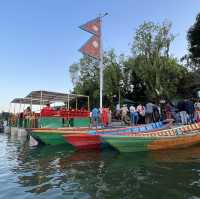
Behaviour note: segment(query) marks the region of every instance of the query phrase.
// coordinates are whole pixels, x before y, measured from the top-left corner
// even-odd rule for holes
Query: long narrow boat
[[[176,149],[189,147],[193,145],[200,144],[200,133],[199,124],[198,127],[194,124],[195,125],[189,125],[178,128],[147,133],[130,134],[112,135],[101,135],[102,139],[106,142],[108,143],[116,149],[121,152],[135,152],[148,151],[159,150]]]
[[[79,150],[86,149],[100,149],[105,147],[106,146],[110,145],[115,148],[119,150],[121,150],[121,146],[122,147],[122,151],[146,151],[147,149],[148,144],[156,140],[164,138],[168,136],[167,138],[173,138],[172,142],[176,136],[177,132],[190,133],[188,132],[200,131],[200,125],[198,124],[194,124],[192,125],[187,125],[176,128],[166,130],[162,130],[147,132],[122,132],[116,131],[118,132],[107,133],[85,134],[67,134],[63,135],[63,136],[67,143],[69,143]],[[130,149],[133,148],[135,149]]]
[[[45,144],[49,145],[53,145],[68,144],[64,139],[63,135],[67,135],[79,133],[86,133],[89,131],[77,130],[78,131],[71,130],[57,129],[33,129],[35,130],[30,130],[30,135],[39,142]]]
[[[112,134],[125,133],[144,132],[155,131],[165,129],[170,127],[173,121],[174,120],[169,120],[161,122],[160,122],[143,125],[131,127],[110,128],[104,128],[98,129],[85,127],[73,128],[37,128],[29,129],[29,132],[32,137],[38,141],[42,143],[50,145],[65,144],[66,142],[63,137],[64,135],[81,134],[89,134],[93,135],[102,134]],[[84,135],[79,138],[84,139]],[[75,137],[78,138],[78,136]],[[87,139],[84,140],[87,141]]]

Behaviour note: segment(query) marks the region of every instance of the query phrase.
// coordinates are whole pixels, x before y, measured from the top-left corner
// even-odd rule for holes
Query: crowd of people
[[[123,123],[132,125],[145,124],[156,122],[163,120],[169,119],[173,119],[175,123],[180,124],[190,124],[196,122],[200,122],[200,101],[193,102],[195,101],[187,99],[180,101],[175,105],[169,101],[164,103],[156,104],[152,102],[149,102],[145,104],[134,104],[128,105],[124,104],[121,108],[119,104],[116,105],[116,110],[112,113],[109,108],[104,108],[100,111],[97,107],[93,107],[91,112],[91,116],[92,126],[96,126],[99,124],[106,126],[110,125],[113,117],[114,118],[119,120]]]
[[[148,102],[145,106],[142,104],[138,104],[137,106],[131,105],[128,108],[128,106],[124,104],[121,109],[116,108],[116,115],[120,115],[121,113],[121,120],[126,123],[128,123],[130,117],[130,124],[133,125],[148,123],[155,122],[159,121],[161,118],[161,111],[160,107],[156,105],[151,102]]]
[[[90,114],[91,119],[91,123],[92,125],[97,127],[100,124],[104,126],[105,127],[109,126],[110,124],[111,126],[112,118],[112,113],[110,109],[108,108],[102,108],[101,112],[96,106],[94,106]]]

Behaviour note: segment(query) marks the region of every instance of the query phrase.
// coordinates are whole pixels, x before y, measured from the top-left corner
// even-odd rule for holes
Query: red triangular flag
[[[94,35],[94,36],[91,37],[80,49],[80,50],[82,53],[94,58],[99,60],[100,58],[100,41],[99,37]]]
[[[97,18],[92,20],[81,26],[80,27],[81,29],[95,35],[100,35],[100,27],[101,29],[100,22],[100,17]]]

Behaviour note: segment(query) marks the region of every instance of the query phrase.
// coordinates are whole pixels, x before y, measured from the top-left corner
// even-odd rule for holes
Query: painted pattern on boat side
[[[200,133],[190,133],[192,134],[187,133],[189,134],[174,136],[149,136],[151,137],[145,136],[107,136],[103,136],[104,141],[108,142],[109,144],[121,152],[131,152],[148,151],[155,150],[174,149],[183,148],[191,146],[200,143]]]
[[[65,140],[69,143],[73,145],[76,149],[80,150],[89,149],[94,149],[99,150],[101,149],[102,141],[100,136],[98,135],[82,134],[73,134],[71,135],[64,135]]]
[[[174,138],[170,138],[158,140],[156,140],[152,142],[148,145],[148,149],[151,150],[155,150],[172,149],[184,148],[200,143],[200,132],[199,134],[189,135],[182,136]]]
[[[142,144],[143,150],[147,150],[147,143],[149,143],[157,139],[155,137],[166,136],[174,136],[177,134],[177,130],[179,130],[186,133],[190,131],[199,130],[200,128],[200,124],[198,123],[194,123],[196,124],[182,126],[180,127],[164,130],[153,131],[149,132],[137,132],[139,133],[134,132],[130,132],[131,127],[129,127],[129,132],[124,131],[124,129],[128,130],[126,129],[128,128],[123,128],[115,129],[115,131],[116,132],[111,131],[110,134],[108,132],[108,135],[112,135],[112,134],[117,135],[122,135],[130,137],[134,137],[136,144],[138,145],[137,142],[139,142],[135,138],[136,137],[142,137],[145,143]],[[83,128],[76,128],[76,130],[72,128],[71,128],[67,130],[61,129],[33,129],[31,133],[32,136],[37,140],[46,144],[54,145],[59,144],[68,143],[66,144],[70,144],[65,141],[63,137],[65,135],[83,134],[87,134],[88,133],[87,129]],[[103,136],[102,132],[107,131],[108,131],[108,129],[104,130],[102,129],[98,134],[102,136]],[[104,139],[98,142],[105,143],[106,139]],[[149,138],[146,141],[144,138],[147,137]],[[149,139],[151,137],[153,137],[154,138]],[[110,130],[114,130],[114,129],[110,129]]]
[[[59,134],[55,132],[53,133],[45,133],[35,132],[31,134],[33,137],[34,138],[38,141],[43,143],[47,145],[57,145],[64,144],[69,145],[71,144],[67,143],[62,135],[63,134]]]

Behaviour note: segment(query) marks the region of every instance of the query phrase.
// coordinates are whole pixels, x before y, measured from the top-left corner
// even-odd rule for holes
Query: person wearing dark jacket
[[[185,99],[184,101],[180,101],[177,106],[178,110],[180,114],[181,119],[181,123],[184,125],[185,124],[187,124],[187,117],[186,106]]]
[[[189,121],[187,122],[192,123],[194,122],[194,112],[195,110],[193,102],[190,100],[186,100],[185,103],[185,108],[188,115],[188,119]]]

